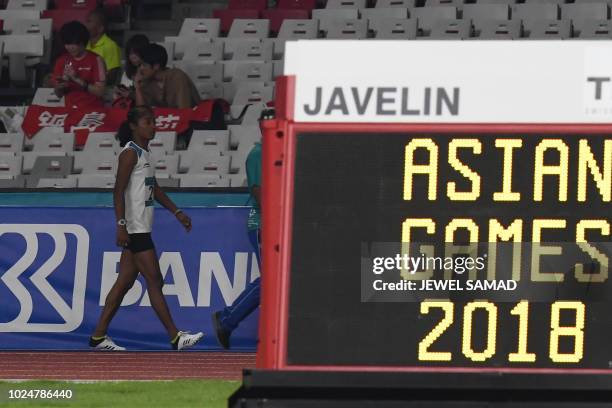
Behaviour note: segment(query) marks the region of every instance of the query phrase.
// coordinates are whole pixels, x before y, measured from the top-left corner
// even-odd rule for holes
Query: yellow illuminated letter
[[[578,201],[582,202],[586,201],[587,191],[587,169],[589,170],[601,195],[604,202],[611,202],[612,176],[612,140],[606,140],[604,143],[603,166],[603,175],[594,157],[587,140],[580,140],[579,145],[578,180]]]
[[[502,241],[513,241],[512,274],[512,279],[516,281],[520,281],[520,274],[522,247],[521,248],[522,238],[523,221],[519,219],[513,221],[508,228],[504,228],[497,219],[491,219],[489,223],[489,236],[488,240],[489,244],[488,263],[487,280],[494,280],[496,276],[497,256],[497,244],[498,238]]]
[[[534,201],[542,201],[543,193],[543,177],[546,175],[556,175],[559,179],[559,201],[563,202],[567,201],[568,191],[568,161],[569,151],[568,147],[562,140],[556,139],[545,139],[540,142],[536,148],[534,179]],[[558,150],[559,156],[559,165],[548,165],[544,164],[544,158],[545,152],[550,149]]]
[[[417,174],[424,174],[428,175],[428,199],[431,201],[436,200],[437,194],[438,155],[438,147],[432,139],[414,139],[405,147],[404,200],[411,200],[413,191],[413,177]],[[429,154],[429,164],[419,165],[414,163],[414,156],[416,149],[425,148]]]
[[[471,188],[470,191],[462,192],[456,192],[456,182],[449,182],[447,185],[447,195],[451,201],[475,201],[480,196],[481,186],[481,180],[480,175],[475,172],[457,158],[457,150],[460,148],[471,148],[475,154],[481,154],[482,146],[479,140],[475,139],[453,139],[449,144],[449,164],[464,177],[470,180],[471,184]]]
[[[541,240],[541,231],[544,229],[562,229],[566,227],[566,220],[536,219],[533,223],[532,250],[531,269],[531,277],[534,282],[564,282],[564,273],[544,273],[540,271],[540,257],[547,255],[561,255],[563,251],[561,246],[555,246],[551,245],[543,246],[540,244]]]
[[[472,219],[453,219],[447,226],[445,230],[445,257],[451,257],[456,254],[469,254],[472,258],[476,258],[478,255],[478,250],[479,228]],[[470,246],[454,245],[453,246],[455,233],[460,228],[466,229],[469,234]],[[453,270],[445,270],[445,279],[451,279]],[[474,269],[469,272],[470,279],[476,279],[476,274],[478,272]]]
[[[518,139],[497,139],[495,142],[495,147],[504,149],[502,185],[502,192],[495,192],[493,196],[494,201],[520,201],[521,194],[517,192],[512,192],[512,180],[513,158],[513,149],[522,147],[522,140]]]
[[[411,239],[411,230],[414,228],[426,228],[427,234],[435,234],[436,223],[431,219],[413,219],[407,218],[402,225],[402,256],[405,254],[410,255],[409,246]],[[431,278],[434,272],[433,267],[420,272],[415,272],[411,273],[403,268],[400,274],[403,279],[408,280],[423,280]],[[425,254],[425,256],[432,257],[434,256],[434,247],[430,245],[422,245],[419,249],[420,254]]]
[[[577,224],[576,233],[576,242],[578,246],[594,260],[599,263],[599,273],[584,273],[584,264],[575,264],[575,275],[578,282],[586,283],[590,282],[599,283],[606,281],[608,277],[609,269],[609,258],[604,254],[597,250],[594,246],[590,245],[586,239],[586,230],[591,229],[601,230],[602,235],[609,236],[610,234],[610,224],[605,220],[582,220]]]

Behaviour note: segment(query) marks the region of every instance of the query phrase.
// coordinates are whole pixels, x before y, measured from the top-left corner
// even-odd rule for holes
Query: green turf
[[[0,382],[0,407],[54,407],[105,408],[110,407],[119,408],[161,407],[165,408],[184,407],[227,408],[227,399],[240,385],[240,381],[202,380],[179,380],[177,381],[162,381],[144,382],[140,381],[81,383],[50,381]],[[73,391],[73,400],[8,400],[9,390],[22,390],[24,389],[37,389],[56,390],[69,389]]]

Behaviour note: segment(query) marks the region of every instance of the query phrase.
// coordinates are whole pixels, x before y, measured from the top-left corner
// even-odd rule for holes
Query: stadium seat
[[[232,60],[237,61],[259,61],[263,62],[272,60],[273,54],[273,43],[269,41],[259,42],[255,43],[247,42],[236,42],[229,46],[236,45],[232,54]]]
[[[509,6],[511,6],[515,4],[515,1],[513,0],[477,0],[476,3],[477,4],[505,4]]]
[[[571,20],[574,31],[578,33],[581,31],[586,21],[591,20],[606,20],[610,18],[610,13],[608,3],[583,3],[577,4],[565,4],[561,5],[561,18],[565,20]]]
[[[178,188],[180,184],[180,180],[179,179],[171,178],[161,178],[156,180],[157,184],[162,188]]]
[[[391,18],[404,19],[408,18],[408,8],[403,8],[398,7],[394,8],[380,8],[360,9],[360,18],[366,20],[378,19],[385,18]]]
[[[114,188],[116,178],[115,175],[109,174],[82,174],[77,176],[77,184],[79,188],[101,188],[110,189]]]
[[[233,82],[265,82],[272,81],[273,77],[272,63],[250,62],[244,62],[235,67],[236,69],[232,79]]]
[[[274,61],[273,64],[273,79],[284,74],[284,61],[282,60],[278,61]]]
[[[29,58],[43,57],[45,55],[44,38],[42,34],[31,34],[19,35],[16,34],[12,35],[0,35],[0,47],[3,47],[4,58],[8,56],[9,62],[9,77],[11,81],[23,82],[28,80],[28,72],[24,68],[26,64],[25,61]]]
[[[240,124],[244,126],[245,125],[259,125],[259,120],[261,113],[267,106],[263,103],[253,103],[255,104],[248,105],[242,116]]]
[[[261,102],[266,103],[273,100],[274,86],[267,85],[259,82],[250,82],[241,84],[237,91],[234,102],[240,104],[248,104]]]
[[[0,179],[13,179],[18,176],[22,174],[23,157],[9,154],[0,154]]]
[[[230,148],[235,148],[239,150],[241,145],[251,145],[255,143],[261,141],[261,131],[259,126],[254,125],[229,125],[228,127],[230,134]]]
[[[4,31],[9,34],[18,35],[39,34],[43,36],[44,42],[44,52],[42,57],[30,57],[24,56],[24,62],[26,66],[32,66],[39,63],[50,64],[51,60],[52,42],[52,21],[48,19],[35,19],[31,20],[27,19],[14,19],[12,20],[7,20],[4,25]]]
[[[9,9],[11,10],[0,10],[0,20],[5,21],[22,19],[25,20],[35,20],[41,18],[41,11],[39,10]]]
[[[77,188],[77,176],[70,177],[72,176],[66,176],[68,177],[56,178],[39,178],[37,183],[36,188]]]
[[[24,137],[23,133],[0,133],[0,154],[7,153],[19,153],[23,150],[24,146]]]
[[[317,0],[278,0],[277,8],[282,9],[299,9],[311,11],[316,7]]]
[[[229,32],[232,26],[235,19],[258,19],[260,14],[258,10],[237,10],[228,9],[224,10],[215,10],[212,17],[220,19],[220,25],[221,33],[225,34]]]
[[[182,57],[184,61],[188,60],[209,61],[211,62],[216,61],[223,61],[223,43],[207,41],[208,40],[196,40],[188,43],[187,44]]]
[[[27,179],[26,185],[31,188],[37,187],[39,178],[64,178],[72,173],[74,158],[71,156],[38,156],[36,159],[30,175]]]
[[[461,9],[464,5],[464,1],[462,0],[425,0],[425,7],[429,8],[434,7],[452,6],[458,8],[456,9]]]
[[[194,130],[188,149],[188,151],[193,152],[213,149],[221,152],[229,150],[229,130],[211,130],[207,131],[201,130]]]
[[[179,60],[183,59],[188,48],[192,47],[196,44],[200,45],[207,42],[211,43],[210,39],[194,36],[167,36],[163,38],[165,43],[174,43],[174,59]]]
[[[221,38],[213,40],[214,43],[222,44],[223,52],[223,60],[230,60],[234,59],[234,55],[239,47],[245,47],[248,49],[249,46],[253,47],[257,47],[261,44],[262,40],[257,38]]]
[[[502,20],[510,20],[510,7],[505,4],[465,4],[463,7],[463,19],[479,19]]]
[[[235,19],[233,22],[228,34],[228,38],[257,38],[259,39],[268,38],[270,29],[270,21],[263,19]]]
[[[77,9],[92,10],[96,9],[98,5],[96,0],[54,0],[56,10],[57,9]]]
[[[425,35],[429,33],[437,20],[452,20],[457,19],[457,8],[452,6],[437,6],[433,7],[428,7],[418,8],[411,10],[411,18],[418,18],[418,24],[419,30],[423,32]]]
[[[223,78],[223,64],[213,63],[208,61],[188,60],[183,59],[180,66],[191,79],[194,83],[211,82],[215,83],[222,82]]]
[[[160,179],[165,178],[169,178],[177,174],[178,174],[179,154],[171,154],[169,155],[151,155],[151,163],[155,170],[155,177]]]
[[[339,20],[334,20],[325,33],[327,39],[366,39],[368,33],[366,20],[346,19],[337,19]]]
[[[375,7],[378,8],[398,8],[396,7],[403,8],[411,9],[416,7],[416,0],[377,0]]]
[[[231,174],[227,176],[230,182],[230,187],[248,187],[247,179],[246,174]]]
[[[571,37],[571,21],[567,20],[534,20],[532,24],[528,39],[534,40],[555,39],[567,39]]]
[[[175,152],[177,136],[176,132],[170,131],[164,131],[160,132],[158,131],[153,139],[149,143],[149,149],[152,154],[171,154]]]
[[[280,9],[271,9],[263,10],[261,14],[262,18],[270,21],[270,32],[274,35],[278,34],[284,21],[289,20],[300,20],[309,19],[310,15],[309,11],[300,9]]]
[[[386,18],[377,18],[369,20],[369,27],[374,33],[375,39],[414,39],[417,37],[418,25],[417,19]]]
[[[120,151],[119,141],[115,137],[115,133],[111,132],[92,132],[94,133],[89,133],[83,150],[88,151],[93,151],[97,152],[102,151],[110,151],[116,153]]]
[[[35,10],[40,11],[48,9],[47,0],[9,0],[7,6],[7,10]]]
[[[199,83],[195,85],[202,100],[211,99],[224,98],[223,91],[223,87],[213,83]]]
[[[91,151],[82,151],[75,154],[75,160],[74,165],[75,171],[82,170],[82,174],[97,174],[116,175],[117,157],[114,152],[108,151],[93,152]]]
[[[317,38],[318,30],[318,25],[316,20],[285,20],[282,25],[278,34],[278,39],[312,39]]]
[[[230,156],[219,156],[211,154],[207,154],[208,152],[204,151],[195,157],[189,168],[189,174],[204,174],[208,173],[221,174],[228,174],[230,169]]]
[[[220,20],[218,19],[187,18],[183,22],[179,34],[180,37],[191,36],[199,36],[205,38],[214,38],[219,37],[220,33]]]
[[[217,156],[221,156],[222,152],[215,148],[211,147],[209,148],[200,146],[200,148],[196,149],[177,152],[179,156],[179,173],[189,173],[189,171],[196,158],[201,156],[205,151],[207,155]]]
[[[8,178],[4,179],[0,177],[0,189],[21,189],[25,188],[25,184],[26,180],[24,176],[17,176],[14,178]],[[0,162],[1,164],[1,159]]]
[[[561,5],[565,3],[567,1],[563,0],[525,0],[525,4],[531,4],[535,5],[540,4],[550,4]]]
[[[555,4],[517,4],[512,9],[512,20],[521,20],[524,28],[528,33],[532,28],[533,22],[540,20],[557,20],[559,17],[559,7]]]
[[[487,40],[502,39],[510,39],[514,40],[521,38],[521,22],[514,20],[510,21],[488,20],[473,20],[475,39]]]
[[[64,98],[57,97],[53,88],[37,88],[33,99],[32,104],[37,105],[53,107],[58,107],[65,106]]]
[[[193,187],[212,188],[229,187],[230,185],[229,179],[226,175],[212,174],[187,174],[185,175],[179,175],[180,181],[180,187]]]
[[[348,19],[358,19],[359,13],[358,9],[316,9],[312,11],[312,19],[318,21],[318,27],[320,31],[327,32],[330,28],[337,20]]]
[[[612,39],[612,21],[608,20],[588,20],[585,21],[579,34],[579,39]]]
[[[46,127],[40,130],[33,139],[33,152],[55,152],[66,153],[74,151],[75,137],[73,133],[64,133],[62,128]]]
[[[267,0],[229,0],[228,9],[244,9],[263,10],[267,8]]]
[[[471,37],[472,30],[471,21],[469,20],[440,20],[436,21],[431,29],[429,37],[423,39],[430,39],[434,40],[441,39],[447,39],[462,40]]]
[[[68,153],[59,151],[44,151],[40,152],[32,151],[24,151],[20,154],[23,158],[22,170],[24,174],[28,174],[32,172],[34,165],[36,161],[39,157],[60,156],[68,156],[66,155],[74,156],[75,152]]]
[[[246,174],[246,160],[256,141],[248,139],[244,139],[240,145],[239,145],[237,150],[228,152],[228,154],[231,158],[230,166],[230,170],[232,174]]]
[[[357,9],[361,9],[366,7],[366,0],[327,0],[326,9],[341,9],[346,8]]]

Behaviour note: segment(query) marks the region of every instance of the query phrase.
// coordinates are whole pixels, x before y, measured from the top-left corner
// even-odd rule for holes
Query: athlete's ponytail
[[[132,130],[131,125],[137,126],[139,119],[147,115],[154,116],[154,111],[148,106],[143,105],[134,107],[128,112],[127,116],[127,120],[122,123],[117,133],[116,137],[119,141],[122,148],[129,142],[133,140],[133,134]]]

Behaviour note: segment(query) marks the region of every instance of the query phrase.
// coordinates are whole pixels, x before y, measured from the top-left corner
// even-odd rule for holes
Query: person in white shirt
[[[122,124],[118,135],[123,149],[119,156],[116,184],[114,190],[114,201],[117,229],[116,244],[123,248],[120,260],[120,269],[118,278],[108,295],[97,326],[90,339],[90,347],[100,350],[122,351],[124,348],[114,343],[106,334],[109,324],[116,313],[124,297],[135,281],[140,271],[145,278],[151,305],[169,334],[171,346],[177,351],[193,346],[203,337],[203,333],[192,334],[177,330],[162,292],[163,279],[151,235],[153,220],[154,200],[174,214],[183,227],[189,232],[192,226],[190,217],[181,211],[160,188],[155,180],[155,170],[150,160],[148,145],[155,135],[155,118],[152,108],[145,106],[138,106],[129,111],[127,121]]]

